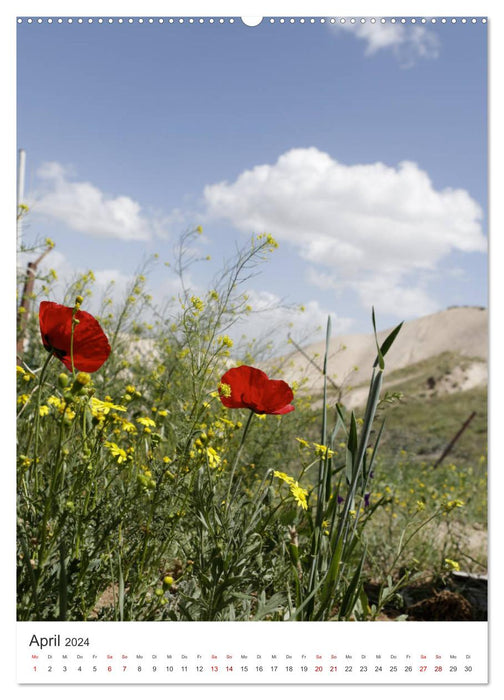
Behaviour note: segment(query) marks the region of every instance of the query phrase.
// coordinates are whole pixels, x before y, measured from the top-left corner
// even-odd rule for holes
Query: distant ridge
[[[481,374],[481,383],[486,382],[486,367],[488,356],[488,309],[480,307],[452,307],[443,311],[405,322],[394,343],[385,358],[386,374],[434,357],[446,352],[452,352],[462,357],[477,360],[477,364],[485,367],[485,372]],[[340,335],[330,339],[328,362],[328,374],[336,384],[349,384],[356,386],[368,380],[377,353],[373,333]],[[322,373],[307,360],[306,355],[322,366],[326,343],[322,341],[302,347],[303,352],[296,350],[283,359],[284,380],[292,382],[304,377],[308,379],[307,386],[313,390],[322,389]],[[393,328],[378,332],[379,343],[383,342]]]

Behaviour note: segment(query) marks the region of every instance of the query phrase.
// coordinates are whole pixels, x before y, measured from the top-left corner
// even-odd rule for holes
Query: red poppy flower
[[[253,367],[243,365],[227,371],[222,377],[219,386],[219,396],[223,405],[229,408],[247,408],[258,414],[285,414],[296,409],[290,403],[293,398],[293,392],[289,385],[283,380],[272,380],[262,371]]]
[[[75,317],[78,322],[74,327],[73,348],[73,364],[75,369],[86,372],[93,372],[99,369],[109,356],[111,349],[107,338],[97,320],[91,314],[78,309],[75,313]],[[72,372],[71,344],[72,324],[72,315],[75,309],[55,303],[45,301],[40,303],[39,312],[40,327],[43,344],[47,351],[55,355]]]

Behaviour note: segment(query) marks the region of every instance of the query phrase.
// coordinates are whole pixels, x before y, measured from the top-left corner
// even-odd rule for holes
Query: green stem
[[[40,537],[40,544],[38,558],[38,568],[41,573],[44,564],[46,544],[47,526],[51,510],[54,505],[54,497],[61,472],[61,448],[63,432],[63,427],[65,416],[64,411],[60,419],[59,434],[56,458],[54,462],[51,479],[45,499]]]
[[[71,327],[70,350],[70,355],[71,363],[72,375],[75,379],[74,353],[74,340],[75,328],[79,321],[76,316],[78,309],[77,305],[73,308],[72,315]]]
[[[50,361],[54,354],[50,353],[45,361],[40,373],[39,384],[37,394],[37,399],[35,416],[34,435],[34,446],[33,461],[30,466],[29,477],[30,480],[34,472],[35,484],[35,491],[38,487],[37,472],[38,446],[39,435],[40,415],[40,402],[41,394],[47,368]]]
[[[420,523],[413,531],[403,543],[405,533],[405,529],[402,533],[400,539],[396,556],[393,561],[389,569],[389,575],[391,574],[402,553],[403,553],[409,543],[418,532],[430,522],[439,516],[441,510],[437,510],[434,514],[425,520]]]
[[[241,441],[234,460],[231,470],[228,488],[226,498],[226,511],[229,507],[229,502],[232,485],[233,480],[236,468],[241,454],[244,444],[254,413],[253,411],[250,411],[242,436]]]

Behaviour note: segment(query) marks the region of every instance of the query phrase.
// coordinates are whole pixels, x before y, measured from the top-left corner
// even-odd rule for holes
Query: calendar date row
[[[137,664],[95,665],[89,666],[82,664],[76,666],[53,664],[49,665],[39,664],[32,667],[32,672],[49,673],[80,673],[84,672],[99,673],[179,673],[208,673],[212,674],[225,673],[253,673],[329,673],[361,674],[372,673],[444,673],[471,673],[473,669],[470,664],[456,665],[415,665],[411,664],[401,665],[298,665],[219,665],[215,664],[207,666],[201,665],[145,665]]]

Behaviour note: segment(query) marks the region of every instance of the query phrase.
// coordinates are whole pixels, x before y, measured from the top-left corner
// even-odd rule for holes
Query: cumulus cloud
[[[418,281],[419,275],[427,270],[434,270],[451,251],[482,252],[486,251],[486,241],[481,228],[482,209],[466,190],[449,188],[436,190],[426,172],[413,162],[404,161],[394,167],[379,163],[346,166],[314,147],[287,151],[272,165],[260,165],[241,173],[234,182],[222,182],[205,187],[204,196],[209,216],[225,219],[243,231],[266,232],[297,247],[301,255],[319,270],[311,278],[321,286],[356,289],[365,305],[371,296],[381,290],[391,302],[396,297],[407,309],[419,303],[415,311],[427,313],[437,305]]]
[[[312,300],[301,306],[286,305],[278,295],[267,290],[258,290],[252,289],[247,292],[249,305],[252,309],[251,313],[233,325],[229,332],[233,339],[239,339],[242,334],[248,340],[254,339],[260,343],[270,343],[276,351],[284,351],[288,349],[288,337],[291,333],[296,341],[303,344],[315,342],[324,338],[328,316],[331,315],[333,333],[340,334],[347,332],[353,323],[352,319],[345,317],[338,317],[322,307],[318,301]]]
[[[159,231],[159,222],[152,221],[142,213],[140,204],[125,194],[110,198],[92,183],[71,180],[68,170],[59,163],[51,162],[44,165],[36,172],[43,188],[36,196],[36,201],[33,207],[34,212],[59,220],[74,230],[91,236],[115,238],[125,240],[145,241],[150,239],[155,231]]]
[[[439,56],[440,48],[440,41],[438,35],[425,26],[417,24],[404,24],[387,22],[383,23],[379,22],[373,23],[369,21],[352,23],[348,22],[342,23],[338,22],[329,26],[337,31],[345,31],[353,34],[359,39],[366,42],[365,55],[371,56],[380,51],[389,50],[396,58],[402,67],[410,68],[420,59],[434,59]]]

